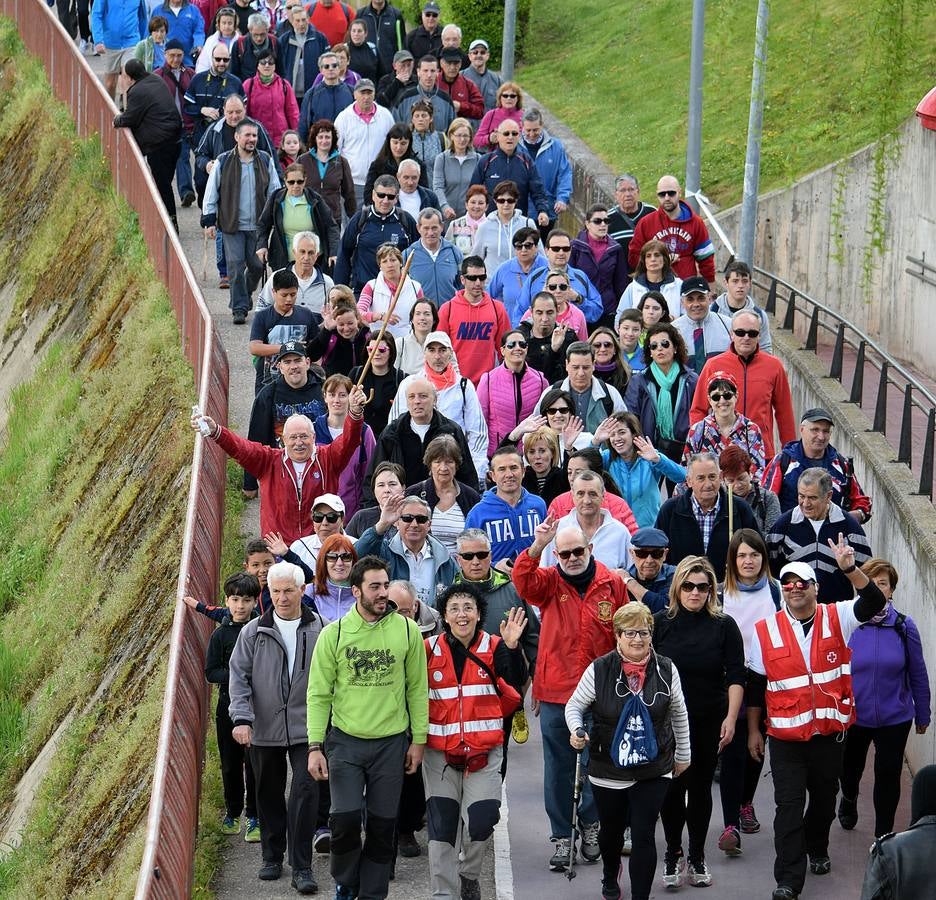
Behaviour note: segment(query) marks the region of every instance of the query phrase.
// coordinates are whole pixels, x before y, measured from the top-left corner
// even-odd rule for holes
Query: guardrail
[[[781,326],[786,331],[795,332],[797,323],[807,322],[804,350],[818,353],[821,331],[834,336],[829,375],[844,386],[844,361],[846,346],[856,353],[848,402],[862,405],[866,367],[877,371],[878,386],[871,430],[886,435],[888,394],[890,388],[894,388],[904,396],[896,461],[913,469],[913,419],[915,410],[926,418],[917,494],[933,499],[934,443],[936,436],[936,397],[910,372],[883,348],[848,319],[778,276],[753,265],[753,286],[765,292],[764,309],[771,315],[778,316],[778,301],[785,303]],[[719,224],[704,195],[696,192],[694,199],[733,259],[733,247]],[[924,261],[907,258],[923,271],[936,270]],[[787,296],[785,301],[777,296],[781,289]],[[922,273],[910,273],[924,278]]]
[[[226,469],[224,454],[212,443],[196,439],[170,645],[167,678],[142,864],[135,895],[142,898],[176,898],[190,895],[209,692],[203,674],[204,650],[212,627],[209,621],[192,613],[180,600],[185,593],[212,598],[216,593],[224,504]],[[0,13],[16,21],[21,38],[29,51],[43,60],[54,95],[70,109],[80,137],[99,137],[116,189],[135,211],[154,269],[168,291],[178,323],[183,352],[193,368],[200,407],[221,423],[227,420],[228,363],[197,282],[160,201],[147,164],[128,131],[111,125],[117,110],[92,71],[46,4],[40,0],[0,0]]]

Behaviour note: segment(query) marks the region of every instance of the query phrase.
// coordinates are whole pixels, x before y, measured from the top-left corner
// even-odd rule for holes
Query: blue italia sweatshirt
[[[533,543],[535,527],[546,518],[546,505],[542,499],[523,488],[517,506],[511,506],[498,496],[496,487],[484,492],[479,503],[470,511],[466,519],[466,528],[483,528],[489,536],[492,547],[492,564],[506,558],[513,559]]]

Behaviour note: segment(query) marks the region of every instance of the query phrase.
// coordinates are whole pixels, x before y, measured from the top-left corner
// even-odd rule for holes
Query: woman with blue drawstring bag
[[[590,755],[588,774],[600,820],[599,844],[602,860],[602,900],[620,900],[619,879],[625,828],[631,829],[632,849],[628,864],[632,900],[648,900],[657,860],[655,841],[656,823],[672,777],[680,775],[689,765],[690,751],[688,719],[678,672],[670,659],[655,653],[652,644],[654,618],[648,607],[641,602],[629,602],[613,614],[616,648],[588,665],[564,710],[572,747],[580,751],[588,744]],[[576,736],[588,718],[592,722],[590,735]]]

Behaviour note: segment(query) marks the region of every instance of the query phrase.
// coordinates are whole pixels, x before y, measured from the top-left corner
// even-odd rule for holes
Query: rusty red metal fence
[[[186,593],[207,597],[215,597],[223,521],[226,466],[224,455],[213,443],[197,438],[195,443],[163,709],[143,856],[136,892],[140,898],[178,898],[190,895],[209,692],[203,676],[204,651],[210,631],[210,622],[187,609],[180,599]],[[154,269],[168,291],[177,320],[183,352],[193,367],[199,406],[217,421],[227,421],[228,362],[200,289],[160,201],[146,163],[127,130],[112,127],[116,109],[93,72],[43,0],[0,0],[0,13],[14,20],[26,48],[43,61],[54,95],[70,109],[80,137],[98,137],[116,189],[135,211]]]

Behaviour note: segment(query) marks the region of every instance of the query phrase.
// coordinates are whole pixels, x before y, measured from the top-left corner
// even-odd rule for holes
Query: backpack
[[[606,418],[611,416],[614,410],[613,405],[613,401],[608,390],[606,383],[600,379],[594,379],[599,383],[604,393],[602,397],[599,398],[604,408]],[[555,389],[567,390],[561,387],[565,378],[552,384],[551,387]]]
[[[253,77],[243,82],[242,86],[245,94],[245,109],[249,108],[250,98],[253,85]],[[288,99],[287,83],[286,79],[280,76],[280,79],[283,93],[284,101]]]

